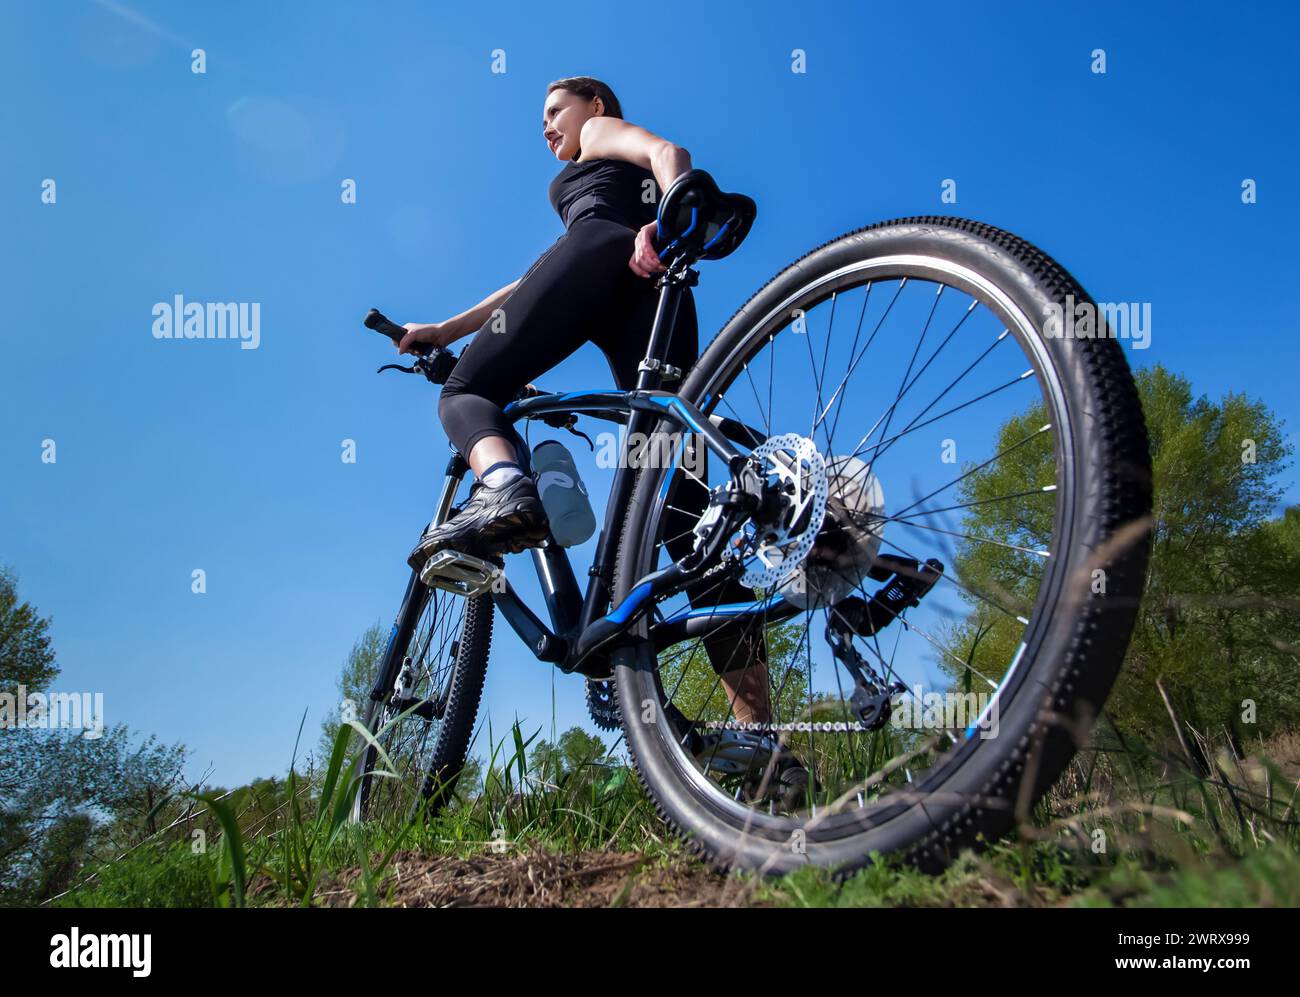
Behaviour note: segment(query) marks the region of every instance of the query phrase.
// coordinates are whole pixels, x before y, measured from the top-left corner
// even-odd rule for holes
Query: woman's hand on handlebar
[[[432,347],[444,348],[457,338],[447,323],[422,324],[418,323],[404,323],[403,328],[407,331],[398,345],[398,354],[427,354]]]
[[[633,254],[629,262],[630,268],[639,276],[647,278],[664,271],[666,267],[662,264],[657,254],[654,244],[654,236],[657,230],[657,222],[650,222],[639,230],[636,236]]]

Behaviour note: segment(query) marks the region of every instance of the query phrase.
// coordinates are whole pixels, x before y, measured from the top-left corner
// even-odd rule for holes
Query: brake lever
[[[408,367],[398,364],[387,364],[378,368],[376,373],[381,373],[387,370],[397,370],[409,374],[420,373],[419,369],[415,366]]]

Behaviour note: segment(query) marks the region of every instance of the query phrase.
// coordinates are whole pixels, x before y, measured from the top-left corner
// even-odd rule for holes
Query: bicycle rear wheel
[[[765,558],[779,569],[755,573],[756,624],[728,662],[708,661],[702,641],[719,634],[740,607],[709,603],[708,589],[665,599],[635,631],[638,642],[615,653],[616,689],[635,768],[667,822],[716,865],[782,872],[810,863],[851,870],[875,852],[901,852],[926,865],[941,866],[963,845],[1004,834],[1058,777],[1108,695],[1127,646],[1145,573],[1150,533],[1150,458],[1140,405],[1122,352],[1097,315],[1096,339],[1054,337],[1052,317],[1093,302],[1066,271],[1035,247],[1001,230],[957,218],[912,218],[871,226],[826,243],[777,275],[731,318],[693,370],[680,393],[709,414],[753,427],[770,440],[792,433],[806,441],[808,488],[819,475],[834,499],[841,482],[825,468],[849,468],[871,501],[821,520],[812,549],[792,543]],[[664,564],[673,518],[702,508],[677,498],[693,479],[725,480],[721,466],[683,468],[681,446],[675,464],[643,470],[624,524],[615,587],[616,603],[644,576]],[[914,605],[882,615],[889,588],[932,557],[940,575]],[[869,560],[851,570],[819,553],[850,526],[871,538]],[[670,623],[693,615],[714,629],[656,648]],[[862,687],[888,701],[879,716],[864,711]],[[829,640],[832,626],[847,638],[838,650]],[[741,535],[736,543],[751,553],[757,538]]]

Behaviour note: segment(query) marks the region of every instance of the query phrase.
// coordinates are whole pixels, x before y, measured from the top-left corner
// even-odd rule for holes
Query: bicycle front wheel
[[[466,597],[424,586],[413,573],[380,672],[386,677],[382,698],[369,702],[365,724],[393,765],[389,770],[375,746],[367,744],[357,762],[358,788],[351,813],[354,820],[394,818],[407,819],[422,811],[430,817],[449,803],[465,763],[484,684],[493,624],[493,606],[489,596]]]
[[[1124,356],[1086,292],[1056,261],[1010,233],[961,219],[930,217],[881,223],[830,241],[777,275],[731,318],[696,366],[680,393],[712,417],[750,428],[755,455],[782,452],[791,491],[826,496],[824,519],[781,534],[736,536],[754,601],[738,606],[733,581],[664,599],[615,658],[619,704],[636,770],[667,822],[716,865],[784,872],[809,863],[851,870],[875,852],[900,852],[925,865],[941,866],[963,845],[1004,834],[1055,781],[1108,696],[1130,636],[1150,545],[1150,460],[1142,412]],[[685,445],[663,467],[642,470],[621,538],[615,601],[666,559],[703,504],[703,482],[726,480],[718,460],[687,467]],[[1060,319],[1083,309],[1096,317],[1089,337],[1068,337]],[[856,536],[857,562],[834,554],[844,535]],[[743,639],[718,640],[722,634],[740,618],[752,621]]]

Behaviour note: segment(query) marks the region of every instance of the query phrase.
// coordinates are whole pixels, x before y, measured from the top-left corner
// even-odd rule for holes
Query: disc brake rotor
[[[745,568],[739,582],[747,587],[769,589],[796,571],[813,546],[825,516],[828,492],[826,463],[812,440],[795,434],[772,436],[754,449],[751,456],[761,462],[763,474],[781,490],[786,503],[776,524],[751,524],[746,527],[741,552]]]

